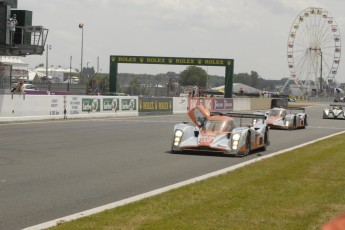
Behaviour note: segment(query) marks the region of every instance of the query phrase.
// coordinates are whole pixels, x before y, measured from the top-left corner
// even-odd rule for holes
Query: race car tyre
[[[297,124],[296,117],[294,117],[293,125],[293,129],[297,129]]]
[[[268,146],[268,132],[266,131],[264,135],[264,146],[262,148],[263,151],[267,151],[266,150]]]
[[[303,129],[305,129],[308,124],[307,123],[307,116],[305,116],[304,121]]]
[[[250,153],[251,149],[251,137],[250,132],[247,133],[246,144],[246,149],[244,153],[244,156],[246,156]]]

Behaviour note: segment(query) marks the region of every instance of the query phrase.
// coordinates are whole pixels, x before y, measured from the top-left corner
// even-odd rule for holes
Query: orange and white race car
[[[269,127],[273,129],[291,129],[289,130],[300,128],[306,128],[307,124],[307,115],[305,112],[305,108],[302,108],[297,107],[293,108],[287,108],[289,109],[281,108],[274,108],[266,112],[266,122]],[[300,112],[294,112],[296,111],[302,111]]]
[[[173,153],[185,151],[192,151],[214,153],[216,152],[230,155],[245,156],[255,149],[260,149],[265,150],[270,143],[269,138],[269,129],[265,122],[265,115],[234,113],[228,113],[224,114],[216,112],[212,113],[204,107],[199,105],[187,113],[194,124],[188,122],[181,123],[174,126],[172,145],[171,150]],[[241,122],[245,119],[250,119],[250,123],[245,125]],[[237,120],[240,120],[239,125],[237,125]]]

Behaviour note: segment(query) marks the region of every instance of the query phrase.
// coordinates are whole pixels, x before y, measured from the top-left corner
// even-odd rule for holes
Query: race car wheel
[[[293,125],[293,129],[297,129],[297,124],[296,117],[294,117]]]
[[[304,121],[303,129],[305,129],[308,124],[307,123],[307,116],[305,116]]]
[[[264,135],[264,144],[262,148],[263,151],[267,151],[266,150],[268,146],[268,132],[266,131]]]
[[[174,150],[171,150],[170,153],[172,154],[176,154],[178,152]]]
[[[244,153],[244,156],[246,156],[250,153],[251,149],[251,137],[250,132],[248,132],[246,140],[246,149]]]

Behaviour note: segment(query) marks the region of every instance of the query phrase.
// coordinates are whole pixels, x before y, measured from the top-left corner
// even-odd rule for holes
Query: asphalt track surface
[[[71,120],[17,123],[13,124],[0,124],[0,229],[8,230],[21,229],[111,203],[196,177],[240,163],[258,157],[257,153],[242,158],[236,157],[227,157],[210,154],[173,154],[169,153],[174,124],[188,119],[187,115],[169,115],[171,116],[140,117],[105,119]],[[291,131],[279,130],[271,130],[270,135],[271,144],[267,151],[259,153],[265,155],[319,138],[345,130],[345,121],[322,119],[322,110],[327,104],[307,107],[309,126],[305,129]]]

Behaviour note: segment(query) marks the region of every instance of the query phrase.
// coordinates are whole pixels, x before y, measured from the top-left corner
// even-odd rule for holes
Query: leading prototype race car
[[[334,119],[345,119],[345,110],[344,112],[345,105],[341,104],[332,104],[329,106],[330,107],[323,110],[323,119],[333,118]]]
[[[301,108],[297,107],[293,108],[292,107],[287,109],[283,108],[274,108],[266,112],[266,122],[269,127],[273,129],[287,129],[285,130],[291,129],[289,130],[300,128],[306,128],[307,124],[307,115],[305,112],[305,108]],[[300,112],[294,112],[296,111],[302,111]]]
[[[214,153],[221,153],[229,155],[244,156],[248,155],[251,150],[258,149],[266,150],[267,146],[270,144],[269,137],[269,129],[264,121],[266,116],[262,115],[249,114],[231,113],[224,114],[216,112],[212,113],[204,107],[200,105],[189,111],[188,114],[194,124],[186,122],[174,125],[173,140],[171,150],[172,153],[187,151],[192,151]],[[242,119],[246,118],[250,119],[251,124],[245,125],[242,124]],[[240,125],[236,126],[235,118],[240,120]]]

